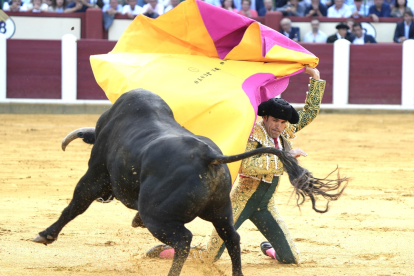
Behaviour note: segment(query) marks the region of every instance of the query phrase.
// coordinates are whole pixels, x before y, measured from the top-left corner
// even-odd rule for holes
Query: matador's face
[[[276,138],[285,130],[287,121],[283,119],[275,118],[271,116],[264,116],[263,119],[264,125],[267,132],[270,137],[275,138]]]

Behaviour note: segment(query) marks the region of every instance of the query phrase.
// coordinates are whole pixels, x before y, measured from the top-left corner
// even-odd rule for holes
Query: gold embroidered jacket
[[[281,149],[286,150],[290,150],[292,147],[292,141],[296,136],[296,132],[302,129],[314,120],[313,119],[318,115],[326,83],[324,80],[319,80],[311,79],[303,110],[299,111],[299,122],[296,124],[292,124],[286,123],[286,128],[281,134],[278,141]],[[280,176],[283,172],[283,166],[277,156],[269,154],[262,154],[253,156],[242,161],[240,172],[241,175],[271,183],[273,179],[273,176]],[[246,152],[260,147],[275,147],[274,140],[267,133],[264,127],[263,121],[261,120],[255,124],[253,132],[250,136],[246,148]]]

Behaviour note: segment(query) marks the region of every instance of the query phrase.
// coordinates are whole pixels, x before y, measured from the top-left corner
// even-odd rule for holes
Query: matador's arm
[[[314,118],[318,115],[320,108],[321,101],[324,93],[326,82],[325,80],[316,80],[312,78],[310,80],[309,91],[308,91],[303,110],[299,111],[299,122],[293,126],[296,132],[302,129],[306,126],[313,121]]]

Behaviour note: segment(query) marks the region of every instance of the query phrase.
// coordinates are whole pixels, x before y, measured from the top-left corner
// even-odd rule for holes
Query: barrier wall
[[[42,39],[51,40],[60,40],[64,34],[73,34],[76,38],[103,39],[104,37],[103,20],[102,10],[98,8],[90,8],[82,13],[48,13],[18,12],[4,12],[13,20],[16,29],[15,33],[11,39],[34,39],[38,40]]]
[[[51,40],[7,40],[7,75],[6,84],[7,98],[56,99],[61,99],[61,41]]]
[[[401,104],[401,94],[402,88],[401,84],[402,78],[402,44],[381,44],[381,47],[376,47],[379,45],[351,45],[350,50],[350,63],[349,104]]]
[[[340,100],[334,105],[341,106],[349,104],[368,105],[401,105],[404,92],[405,94],[405,106],[414,107],[414,87],[410,82],[414,82],[414,78],[406,78],[407,88],[405,93],[402,84],[402,45],[393,43],[388,44],[354,45],[348,46],[349,52],[349,60],[340,61],[334,61],[334,50],[339,44],[350,43],[344,40],[340,40],[334,44],[301,44],[306,48],[320,58],[319,68],[322,78],[328,82],[322,104],[334,104],[334,95]],[[7,74],[6,99],[61,99],[62,70],[61,65],[66,56],[72,57],[71,53],[61,52],[62,46],[61,41],[39,40],[7,40]],[[115,42],[104,40],[89,40],[77,40],[75,52],[77,70],[68,74],[76,74],[73,78],[77,83],[69,99],[80,100],[106,100],[106,96],[94,79],[89,60],[90,55],[103,54],[110,52],[115,47]],[[300,74],[290,78],[290,84],[282,97],[292,103],[303,103],[309,79],[307,74]],[[338,66],[335,71],[349,72],[349,87],[340,86],[334,91],[334,66]],[[414,40],[409,40],[403,44],[410,45],[406,53],[411,53],[414,49]],[[413,76],[412,67],[407,64],[406,75]],[[347,76],[336,76],[346,84]],[[346,56],[346,53],[340,52],[340,56]],[[346,51],[347,47],[338,49]]]
[[[77,99],[107,99],[105,94],[95,81],[89,59],[90,55],[105,54],[111,51],[114,47],[116,43],[112,41],[98,40],[79,40],[77,44],[78,59],[77,68]]]
[[[326,80],[326,86],[324,95],[322,103],[332,104],[333,100],[333,69],[333,44],[320,44],[320,45],[305,43],[301,43],[305,48],[311,52],[320,59],[319,65],[317,67],[321,74],[322,79]],[[296,75],[290,78],[290,82],[288,87],[282,95],[283,98],[292,103],[303,103],[306,97],[307,85],[309,82],[309,75],[302,73],[303,74]]]

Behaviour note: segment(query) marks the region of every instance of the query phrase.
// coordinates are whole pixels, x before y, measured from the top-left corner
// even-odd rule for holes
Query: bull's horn
[[[95,127],[83,127],[85,128],[80,128],[75,130],[71,132],[63,139],[62,144],[62,150],[65,151],[66,146],[72,141],[78,138],[79,138],[78,133],[96,132],[95,131]]]

